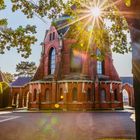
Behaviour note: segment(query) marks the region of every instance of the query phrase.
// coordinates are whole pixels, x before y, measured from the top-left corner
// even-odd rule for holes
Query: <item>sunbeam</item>
[[[89,35],[88,45],[86,50],[86,54],[87,53],[91,43],[92,36],[93,30],[95,23],[95,18],[93,18],[92,25],[91,23],[92,28]]]
[[[101,8],[104,10],[111,7],[115,5],[117,5],[123,0],[117,0],[117,1],[113,3],[114,2],[110,3],[106,2],[108,3]]]
[[[120,16],[118,15],[122,13],[125,14],[133,15],[133,13],[131,14],[124,11],[120,12],[117,11],[117,8],[115,8],[115,4],[119,4],[121,1],[122,0],[118,0],[114,3],[109,0],[99,1],[101,0],[94,0],[86,3],[84,2],[79,2],[77,8],[71,10],[75,10],[71,12],[75,13],[74,14],[73,17],[69,17],[70,20],[69,20],[62,25],[57,27],[57,30],[60,30],[66,27],[70,27],[70,26],[74,25],[70,30],[72,29],[73,35],[71,32],[70,36],[75,38],[77,46],[82,48],[84,45],[85,52],[88,52],[90,47],[96,42],[97,43],[94,39],[93,41],[93,36],[94,32],[98,31],[99,29],[99,33],[103,28],[103,31],[106,27],[105,26],[104,19],[112,19],[116,17],[114,16]],[[83,42],[78,39],[82,37],[83,38]],[[89,27],[90,25],[90,31],[86,30]],[[100,34],[102,34],[101,32],[99,35],[100,38]],[[74,23],[78,23],[77,25]],[[113,15],[110,15],[111,14]],[[75,15],[77,16],[74,16]]]
[[[85,30],[85,29],[89,23],[90,23],[93,18],[94,17],[92,17],[88,18],[88,19],[85,23],[81,31],[78,31],[80,32],[76,35],[79,36],[80,34],[81,33]]]
[[[89,18],[90,14],[86,14],[88,15],[83,16],[78,19],[75,20],[70,23],[67,24],[63,26],[58,28],[57,30],[60,30],[68,26],[75,24],[75,23],[87,18],[88,16]]]

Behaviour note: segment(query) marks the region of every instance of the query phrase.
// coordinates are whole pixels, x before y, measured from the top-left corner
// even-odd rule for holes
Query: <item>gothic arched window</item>
[[[77,88],[74,87],[72,91],[72,99],[73,101],[77,101]]]
[[[76,50],[72,49],[71,52],[71,57],[70,70],[72,72],[77,73],[81,72],[82,68],[82,57],[80,52]]]
[[[97,74],[103,74],[103,66],[104,62],[100,60],[97,60]],[[102,54],[101,53],[99,49],[97,49],[96,54],[98,57]]]
[[[56,56],[55,49],[53,48],[51,48],[49,55],[49,74],[54,74],[55,70],[55,56],[56,58],[55,54]]]

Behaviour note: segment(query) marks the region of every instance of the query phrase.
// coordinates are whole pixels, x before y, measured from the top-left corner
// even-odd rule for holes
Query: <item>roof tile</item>
[[[15,81],[11,83],[11,87],[14,86],[23,86],[31,81],[32,78],[30,77],[18,77]]]

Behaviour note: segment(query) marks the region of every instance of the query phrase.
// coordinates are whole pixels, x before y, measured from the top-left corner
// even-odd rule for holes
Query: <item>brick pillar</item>
[[[120,103],[120,106],[123,110],[123,97],[122,88],[122,84],[117,85],[119,86],[119,90],[118,93],[119,91],[118,96],[119,94],[118,99]]]
[[[99,104],[100,100],[99,85],[99,82],[95,82],[95,98],[94,96],[95,102],[95,109],[98,108],[99,108],[99,107],[100,102]]]
[[[41,84],[38,83],[37,98],[38,109],[41,109]]]
[[[110,102],[111,97],[110,90],[110,84],[108,84],[110,83],[106,84],[107,89],[106,87],[107,95],[107,102]]]
[[[64,96],[63,100],[64,106],[63,105],[63,110],[66,111],[67,110],[68,98],[68,90],[66,90],[66,86],[64,82],[62,86],[63,88],[62,87],[63,91],[63,98]]]
[[[22,96],[23,92],[23,89],[20,87],[19,95],[18,100],[19,98],[18,104],[18,108],[21,108],[22,106],[22,102],[23,94]]]
[[[82,90],[82,84],[80,83],[78,83],[78,92],[79,98],[79,102],[82,102],[82,93],[83,95]]]
[[[55,104],[57,100],[57,95],[56,97],[57,93],[57,86],[56,88],[57,84],[56,82],[52,82],[52,89],[51,93],[52,97],[51,95],[51,100],[52,104]]]
[[[114,103],[113,96],[113,83],[111,81],[109,88],[110,86],[109,90],[110,96],[110,106],[112,109],[113,105],[113,101]]]

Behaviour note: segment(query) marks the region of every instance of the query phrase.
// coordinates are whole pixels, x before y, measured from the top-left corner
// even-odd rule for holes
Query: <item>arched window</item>
[[[34,89],[33,100],[34,101],[38,100],[37,99],[37,89]]]
[[[114,92],[114,101],[118,101],[117,89],[115,89]]]
[[[50,100],[49,95],[49,90],[48,87],[45,91],[45,101],[49,101]]]
[[[53,48],[51,48],[49,55],[49,74],[54,74],[55,70],[55,54],[56,56],[55,49]]]
[[[105,89],[102,89],[100,92],[100,100],[101,102],[105,102],[106,100],[106,93]]]
[[[92,101],[91,93],[91,89],[89,88],[88,87],[87,96],[87,101]]]
[[[72,91],[72,99],[73,101],[77,101],[77,88],[74,87]]]
[[[103,66],[104,62],[100,60],[97,60],[97,74],[103,74]],[[98,49],[97,48],[96,55],[98,56],[102,55],[101,54],[100,50]]]
[[[76,73],[80,73],[82,69],[82,57],[80,52],[76,50],[72,49],[71,52],[71,58],[70,71]]]

